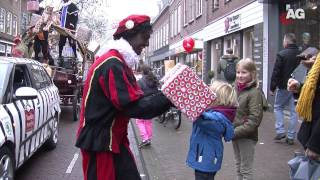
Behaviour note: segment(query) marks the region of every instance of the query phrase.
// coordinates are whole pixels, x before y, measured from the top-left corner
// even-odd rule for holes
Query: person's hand
[[[314,160],[320,160],[320,154],[317,153],[313,151],[308,148],[307,148],[305,152],[306,155],[309,159]]]
[[[301,63],[302,64],[306,67],[310,69],[314,63],[316,59],[316,56],[314,56],[306,60],[302,60]]]
[[[296,93],[299,91],[300,84],[296,79],[290,78],[288,81],[287,86],[287,90],[291,92]]]
[[[272,97],[273,96],[275,95],[274,91],[271,91],[270,89],[269,93]]]

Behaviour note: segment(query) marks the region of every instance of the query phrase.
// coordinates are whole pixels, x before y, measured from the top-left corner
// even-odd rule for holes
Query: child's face
[[[238,66],[237,70],[236,79],[238,83],[247,83],[252,81],[252,77],[250,72],[245,69],[240,65],[241,66]]]

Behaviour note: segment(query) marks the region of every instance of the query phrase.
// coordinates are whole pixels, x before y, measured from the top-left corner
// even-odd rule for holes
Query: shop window
[[[305,1],[301,0],[291,1],[285,0],[287,1],[280,2],[279,6],[280,22],[280,33],[279,44],[281,49],[282,42],[283,38],[286,33],[294,33],[296,37],[297,41],[297,45],[299,46],[300,50],[304,50],[308,47],[315,47],[319,49],[320,45],[320,36],[319,38],[320,28],[319,24],[320,22],[320,14],[319,7],[315,9],[314,2],[316,1]],[[292,10],[303,9],[305,15],[303,19],[296,18],[292,20],[292,18],[288,21],[285,19],[287,14],[287,7],[290,7]]]
[[[11,12],[7,12],[6,19],[6,33],[7,33],[11,35],[12,35],[12,13]]]
[[[5,51],[6,53],[5,48],[6,48],[4,44],[0,43],[0,56],[5,56]]]
[[[5,33],[5,26],[6,20],[5,22],[6,18],[6,10],[4,8],[0,8],[0,32]]]

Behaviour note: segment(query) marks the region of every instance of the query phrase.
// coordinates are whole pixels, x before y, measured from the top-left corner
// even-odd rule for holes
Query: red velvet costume
[[[81,148],[83,159],[84,180],[113,180],[117,179],[130,180],[141,179],[134,161],[133,156],[129,148],[129,142],[127,135],[128,122],[130,117],[151,118],[164,112],[170,107],[170,102],[160,93],[150,96],[144,97],[142,92],[137,83],[132,71],[128,66],[122,56],[117,50],[112,49],[97,59],[90,68],[84,88],[82,104],[80,116],[80,124],[76,146]]]

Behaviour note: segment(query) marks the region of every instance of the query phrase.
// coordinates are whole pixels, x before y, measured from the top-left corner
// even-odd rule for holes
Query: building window
[[[173,35],[173,14],[174,13],[170,14],[170,36],[172,39]]]
[[[13,27],[12,30],[13,34],[11,35],[15,36],[18,34],[17,30],[18,32],[17,23],[17,15],[16,17],[14,14],[12,23]]]
[[[196,16],[198,17],[202,15],[202,0],[196,0]]]
[[[5,26],[6,20],[5,22],[6,18],[6,13],[5,9],[1,8],[0,9],[0,32],[5,33]]]
[[[189,6],[190,11],[189,16],[190,14],[189,21],[190,22],[192,22],[194,20],[195,14],[195,7],[194,0],[191,0]]]
[[[212,11],[214,11],[218,9],[219,7],[219,0],[213,0],[212,3],[213,3],[212,6]]]
[[[8,12],[6,18],[6,33],[10,34],[11,36],[12,34],[12,13],[10,12]]]
[[[177,10],[177,33],[180,33],[181,31],[181,6],[180,4]]]
[[[28,20],[28,16],[27,13],[22,13],[21,20],[21,32],[22,30],[21,34],[23,34],[27,29]]]
[[[187,0],[183,0],[183,22],[185,27],[188,23],[188,19],[187,15],[188,15],[187,11],[188,7],[187,4]]]

